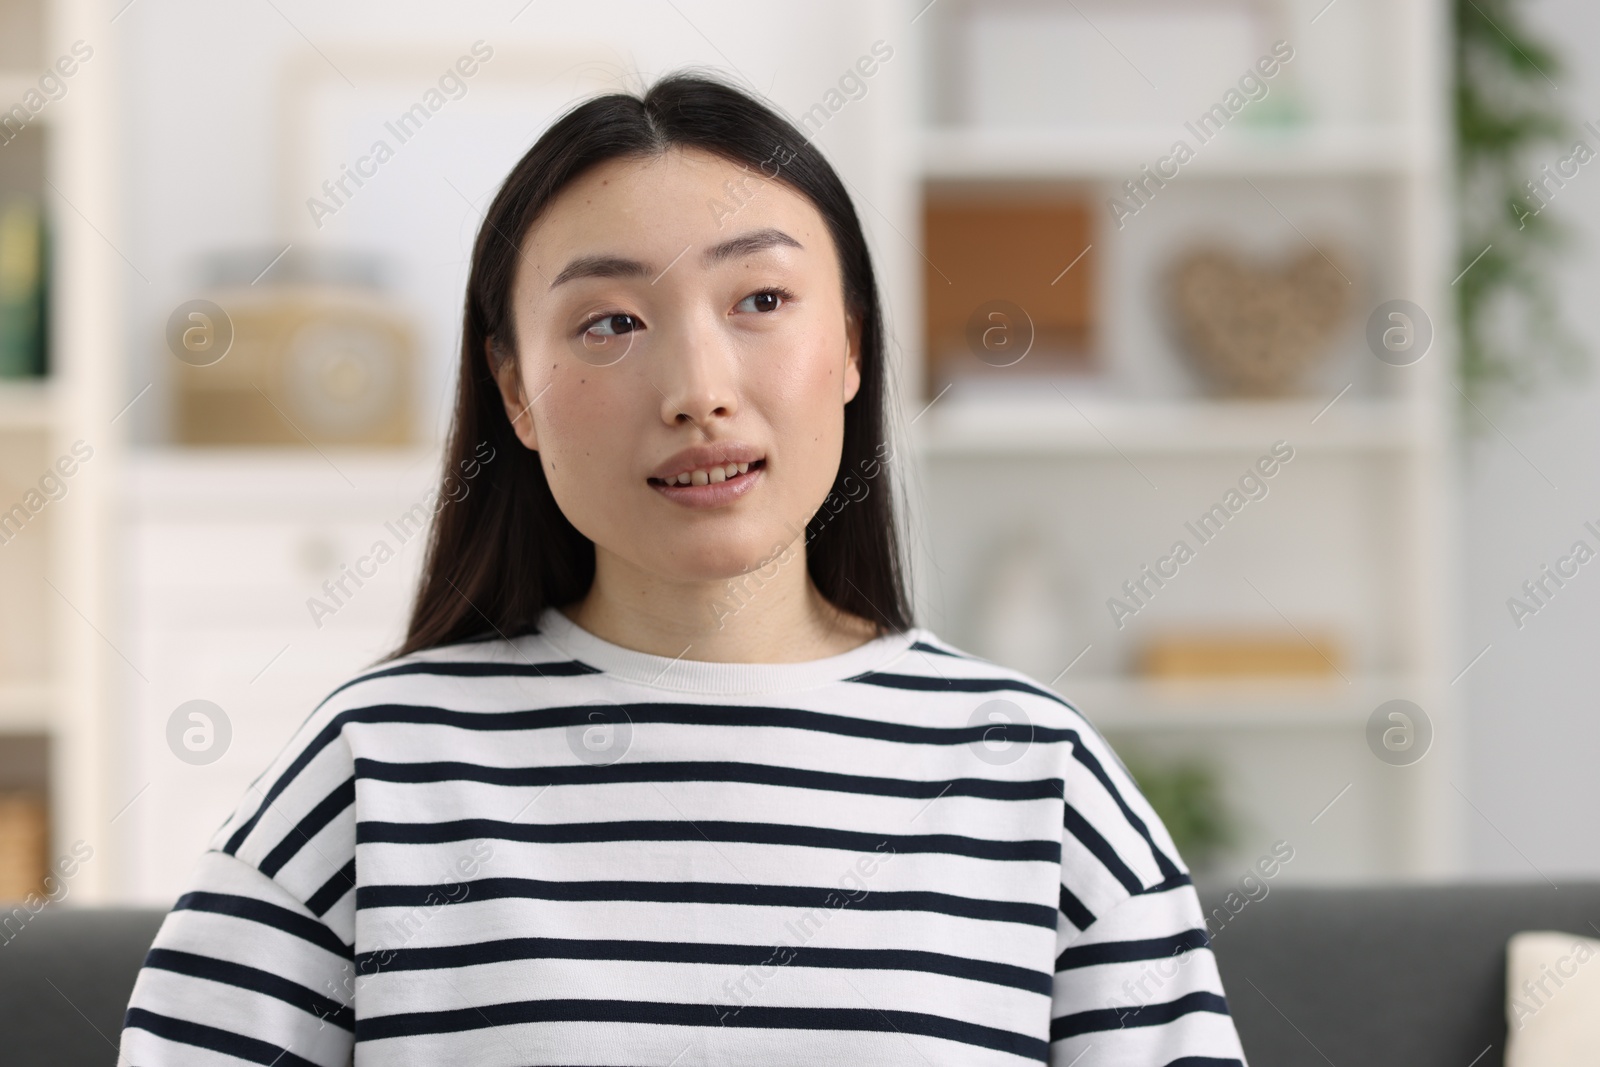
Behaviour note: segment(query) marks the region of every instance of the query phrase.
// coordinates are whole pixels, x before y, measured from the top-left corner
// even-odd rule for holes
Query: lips
[[[653,484],[675,482],[681,474],[704,471],[709,477],[712,468],[764,463],[765,455],[760,449],[738,442],[729,441],[691,447],[674,454],[651,471],[647,479]]]
[[[701,468],[688,472],[681,473],[674,478],[649,480],[652,485],[661,484],[669,486],[680,486],[718,484],[746,475],[751,469],[759,470],[764,462],[759,460],[751,463],[728,464],[724,466],[714,466],[708,469]]]
[[[729,505],[741,497],[755,490],[765,476],[765,460],[757,460],[749,463],[744,471],[735,470],[734,476],[715,481],[697,479],[688,484],[652,478],[648,480],[649,487],[673,503],[693,509],[714,509]]]

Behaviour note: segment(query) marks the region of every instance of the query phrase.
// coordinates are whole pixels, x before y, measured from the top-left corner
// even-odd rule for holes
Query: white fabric
[[[1508,941],[1507,993],[1508,1040],[1504,1063],[1506,1067],[1593,1067],[1600,1049],[1600,939],[1550,931],[1520,932]]]

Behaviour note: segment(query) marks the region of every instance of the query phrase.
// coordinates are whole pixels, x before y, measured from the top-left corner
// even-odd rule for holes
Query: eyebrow
[[[567,264],[551,283],[551,290],[567,281],[588,277],[605,277],[626,278],[658,276],[653,268],[641,261],[618,256],[604,255],[580,256]],[[788,234],[775,228],[764,228],[739,235],[709,247],[701,254],[701,263],[711,265],[733,257],[753,254],[771,247],[788,246],[803,250],[803,246]]]

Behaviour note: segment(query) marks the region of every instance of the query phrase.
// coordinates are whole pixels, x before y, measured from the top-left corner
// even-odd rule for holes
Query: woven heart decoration
[[[1237,396],[1270,397],[1287,395],[1324,352],[1352,299],[1352,267],[1335,263],[1320,251],[1310,250],[1276,268],[1243,260],[1230,251],[1203,247],[1176,259],[1169,274],[1170,300],[1182,347],[1190,362],[1217,392]]]

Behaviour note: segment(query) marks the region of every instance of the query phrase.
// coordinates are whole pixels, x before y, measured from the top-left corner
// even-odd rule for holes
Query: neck
[[[877,629],[868,621],[838,609],[821,595],[807,571],[804,541],[797,541],[776,558],[741,575],[701,581],[672,580],[641,570],[597,545],[595,579],[585,598],[559,609],[576,624],[598,637],[626,648],[665,657],[720,662],[755,663],[801,662],[842,654],[877,636]]]

